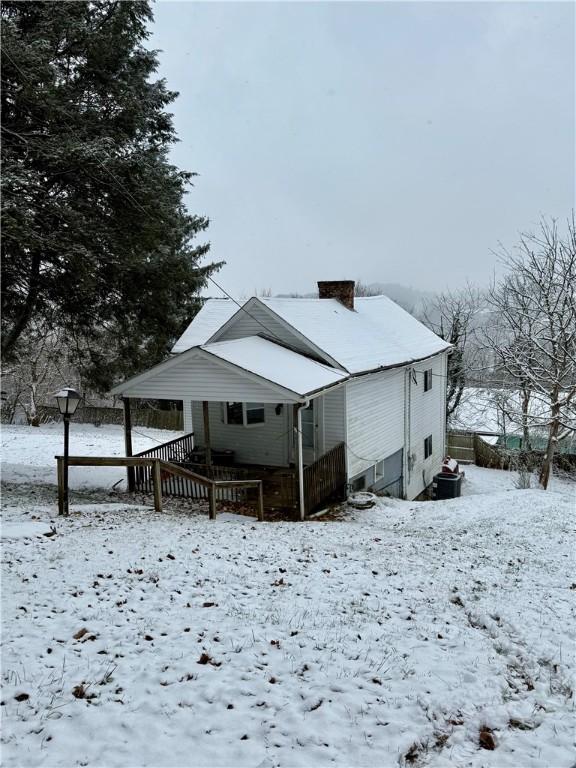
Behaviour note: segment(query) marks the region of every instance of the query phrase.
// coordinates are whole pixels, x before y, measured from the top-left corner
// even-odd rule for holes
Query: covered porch
[[[211,479],[233,481],[262,480],[265,510],[288,512],[302,520],[328,502],[344,498],[347,480],[345,445],[333,418],[341,407],[343,389],[339,384],[344,374],[257,336],[190,349],[114,389],[114,393],[123,395],[126,455],[132,455],[130,398],[180,399],[183,403],[185,435],[138,455],[160,458]],[[173,475],[167,476],[162,481],[164,495],[196,499],[205,497],[205,487]],[[220,490],[219,503],[241,508],[247,501],[251,489],[239,486]],[[128,469],[130,490],[150,491],[152,480],[147,467]]]
[[[251,489],[240,485],[244,480],[262,480],[264,510],[268,512],[286,512],[302,518],[308,516],[327,503],[340,500],[344,497],[346,483],[344,443],[337,445],[317,460],[303,467],[302,475],[304,515],[301,514],[299,473],[297,467],[275,467],[252,464],[201,464],[190,462],[188,449],[193,439],[192,433],[138,454],[139,458],[159,458],[182,467],[209,479],[219,481],[237,481],[239,485],[218,491],[216,500],[221,504],[240,509],[254,503]],[[194,499],[208,499],[205,487],[186,478],[166,473],[161,476],[162,495]],[[151,470],[144,466],[133,469],[132,490],[148,493],[153,491],[153,479]]]

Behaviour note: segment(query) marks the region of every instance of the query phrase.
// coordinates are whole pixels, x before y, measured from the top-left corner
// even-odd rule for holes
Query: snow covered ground
[[[518,473],[478,467],[474,465],[464,465],[460,468],[464,471],[465,479],[462,485],[462,496],[479,495],[484,495],[499,491],[518,490],[519,477]],[[572,495],[576,494],[576,485],[573,477],[563,474],[553,476],[550,481],[548,490]],[[530,479],[530,487],[535,490],[539,487],[537,474],[533,473]]]
[[[50,424],[36,428],[19,425],[1,425],[2,481],[12,483],[56,483],[56,463],[54,456],[63,454],[63,424]],[[75,423],[70,423],[70,455],[120,456],[125,454],[123,427],[118,425],[104,425],[98,428],[92,425]],[[114,467],[69,467],[69,484],[71,488],[88,488],[92,487],[109,488],[126,477],[126,470]],[[133,430],[133,453],[140,452],[177,437],[182,433],[136,426]]]
[[[228,513],[209,523],[204,510],[172,506],[162,514],[95,490],[74,494],[71,518],[56,519],[52,489],[42,485],[6,485],[4,494],[2,608],[2,766],[380,766],[570,767],[574,764],[574,681],[575,661],[574,484],[560,483],[555,491],[515,490],[512,474],[467,467],[466,497],[449,501],[421,503],[383,500],[369,512],[347,511],[341,521],[260,523]]]

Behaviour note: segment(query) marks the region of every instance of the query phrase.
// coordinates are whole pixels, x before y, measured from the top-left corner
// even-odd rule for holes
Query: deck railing
[[[158,458],[165,461],[174,462],[185,461],[194,449],[194,443],[193,439],[194,433],[192,432],[179,437],[150,449],[143,451],[134,455],[138,457],[143,457]]]
[[[206,477],[177,464],[173,464],[156,457],[143,456],[123,457],[70,456],[67,460],[68,466],[120,466],[133,468],[137,471],[145,473],[146,481],[145,486],[140,489],[153,493],[155,510],[162,511],[162,496],[176,495],[194,499],[207,499],[209,503],[209,516],[215,520],[218,500],[230,500],[227,495],[236,492],[247,492],[251,489],[255,492],[256,498],[253,503],[257,511],[259,520],[263,520],[264,513],[262,483],[260,479],[218,480]],[[64,498],[64,457],[57,456],[57,471],[59,494],[59,513],[64,514],[65,507]],[[174,493],[174,482],[182,490],[178,493]]]
[[[180,437],[141,452],[134,455],[140,458],[155,458],[175,464],[186,461],[194,446],[193,433],[189,433]],[[147,493],[152,492],[153,484],[152,468],[147,464],[134,469],[135,490]],[[166,483],[168,476],[164,472],[162,482],[164,495],[172,496],[180,494],[173,489],[179,484],[174,478],[170,483]],[[188,498],[199,499],[207,498],[205,492],[201,489],[195,487],[193,495],[186,494]]]
[[[330,501],[342,500],[345,496],[345,490],[347,481],[345,443],[340,443],[326,453],[313,463],[304,468],[304,491],[305,511],[307,515],[311,513]]]
[[[254,473],[242,468],[216,465],[205,465],[190,462],[189,458],[194,448],[192,432],[183,436],[136,454],[138,458],[157,458],[174,466],[179,466],[188,472],[179,474],[162,468],[161,475],[162,493],[166,496],[179,497],[200,500],[208,498],[207,484],[196,481],[193,476],[201,477],[206,480],[215,482],[216,502],[231,502],[235,505],[245,506],[254,503],[254,489],[258,490],[252,481],[258,480]],[[135,489],[149,494],[153,489],[153,475],[151,466],[145,465],[134,468]]]
[[[197,482],[190,476],[195,474],[216,483],[216,499],[220,502],[230,502],[241,505],[248,504],[252,493],[250,482],[257,480],[262,482],[266,507],[282,509],[296,509],[298,493],[294,471],[288,469],[284,472],[274,471],[258,466],[253,468],[232,466],[198,464],[188,461],[194,445],[192,433],[138,454],[139,458],[158,458],[184,468],[189,474],[180,475],[162,470],[161,477],[163,495],[195,499],[207,499],[206,485]],[[305,512],[309,514],[328,502],[344,499],[347,479],[345,445],[340,443],[303,470]],[[136,489],[148,493],[153,491],[152,467],[148,466],[137,466],[134,471]]]

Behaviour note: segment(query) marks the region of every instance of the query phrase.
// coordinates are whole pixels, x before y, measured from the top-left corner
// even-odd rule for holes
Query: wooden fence
[[[179,431],[183,431],[183,412],[176,410],[160,410],[148,408],[133,408],[130,413],[133,426]],[[123,409],[111,407],[79,406],[74,416],[74,422],[96,424],[123,424]],[[41,424],[62,420],[57,406],[40,406],[39,411]]]
[[[492,445],[482,438],[492,433],[454,432],[447,432],[447,454],[461,463],[473,463],[482,467],[506,470],[516,470],[520,467],[537,467],[542,460],[544,452],[535,450],[525,451],[519,448],[505,448],[500,445]],[[567,472],[573,472],[576,468],[576,455],[568,453],[555,453],[553,463],[555,468]]]
[[[449,456],[462,463],[475,463],[474,433],[471,432],[449,431],[446,437],[446,452]]]
[[[509,470],[511,466],[509,453],[497,447],[490,444],[483,439],[482,434],[462,431],[451,431],[447,433],[446,446],[446,452],[452,458],[464,464],[473,463],[483,467],[503,469]]]
[[[345,443],[340,443],[304,469],[304,490],[305,512],[309,514],[328,502],[344,499],[347,481],[346,466]]]
[[[479,435],[475,433],[474,438],[474,450],[475,462],[478,466],[497,469],[510,470],[512,466],[510,454],[488,443]]]

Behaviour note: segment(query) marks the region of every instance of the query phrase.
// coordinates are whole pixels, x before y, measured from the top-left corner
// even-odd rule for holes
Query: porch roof
[[[348,377],[341,371],[333,368],[259,336],[251,336],[229,341],[218,342],[203,345],[202,349],[207,352],[303,396],[335,384]]]
[[[228,400],[252,402],[301,401],[348,378],[347,374],[258,336],[252,336],[229,341],[217,342],[195,347],[172,357],[156,366],[114,387],[110,393],[134,397],[223,401]]]

